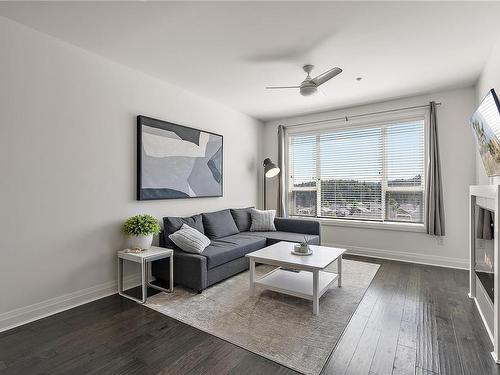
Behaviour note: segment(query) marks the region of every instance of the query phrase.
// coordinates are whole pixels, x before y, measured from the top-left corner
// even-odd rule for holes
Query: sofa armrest
[[[197,291],[204,290],[207,286],[207,260],[205,256],[185,252],[175,247],[173,259],[174,265],[174,283],[179,284]],[[152,272],[154,276],[164,280],[169,280],[169,259],[164,259],[153,262]]]
[[[313,220],[293,219],[287,218],[275,218],[274,224],[278,232],[279,231],[305,234],[314,235],[320,235],[320,222]]]
[[[176,265],[180,265],[184,266],[193,264],[197,267],[203,267],[207,270],[207,258],[202,255],[190,253],[183,251],[178,248],[174,248],[174,261]]]
[[[205,290],[207,286],[207,258],[202,255],[184,252],[184,251],[178,249],[174,251],[174,279],[175,283],[188,287],[197,291]]]

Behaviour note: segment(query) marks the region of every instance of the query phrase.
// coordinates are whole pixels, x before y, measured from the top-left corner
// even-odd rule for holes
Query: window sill
[[[315,220],[326,226],[335,226],[348,227],[361,228],[383,230],[403,231],[408,232],[414,232],[425,233],[425,225],[423,224],[406,223],[386,222],[373,222],[358,220],[333,219],[319,218],[312,218],[314,217],[307,218],[300,216],[291,216],[293,217],[303,219],[308,219]]]

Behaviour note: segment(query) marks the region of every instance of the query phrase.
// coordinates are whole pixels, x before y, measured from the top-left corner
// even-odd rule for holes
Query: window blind
[[[379,221],[423,222],[425,150],[424,129],[424,119],[345,129],[328,129],[318,133],[291,135],[289,139],[289,207],[291,215]]]

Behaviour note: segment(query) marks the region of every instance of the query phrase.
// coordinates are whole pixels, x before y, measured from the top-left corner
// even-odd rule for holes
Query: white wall
[[[490,89],[494,88],[498,96],[500,94],[500,38],[494,47],[483,69],[476,86],[476,104],[479,105],[481,101]],[[481,160],[479,153],[476,150],[476,178],[477,184],[489,184],[491,183],[500,184],[500,177],[488,178]]]
[[[257,203],[260,145],[262,126],[260,122],[217,103],[207,100],[43,34],[0,17],[0,111],[1,115],[0,152],[1,187],[0,202],[0,246],[2,257],[0,264],[0,328],[59,308],[115,291],[116,267],[115,252],[122,247],[121,222],[130,215],[149,212],[159,218],[168,215],[186,215],[225,208],[253,205]],[[141,114],[219,133],[224,136],[224,197],[140,202],[135,200],[136,114]]]
[[[422,233],[322,225],[322,240],[323,244],[340,245],[356,253],[403,260],[458,267],[467,267],[468,248],[467,243],[467,217],[468,187],[475,182],[475,148],[468,120],[475,106],[475,93],[473,88],[465,88],[363,106],[311,115],[272,121],[264,125],[264,157],[277,158],[277,142],[276,137],[278,124],[290,125],[298,123],[416,105],[425,104],[432,100],[443,103],[438,108],[438,120],[443,180],[444,200],[446,215],[446,236],[440,245],[437,238]],[[267,202],[274,203],[276,194],[274,181],[271,181]]]

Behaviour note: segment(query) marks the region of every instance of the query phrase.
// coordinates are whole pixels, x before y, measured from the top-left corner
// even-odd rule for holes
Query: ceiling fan
[[[308,96],[312,95],[316,93],[318,87],[342,72],[342,69],[335,67],[321,74],[314,78],[310,78],[310,73],[315,66],[308,64],[303,66],[303,70],[305,71],[307,75],[304,81],[298,86],[270,86],[265,89],[300,89],[300,94],[303,96]]]

